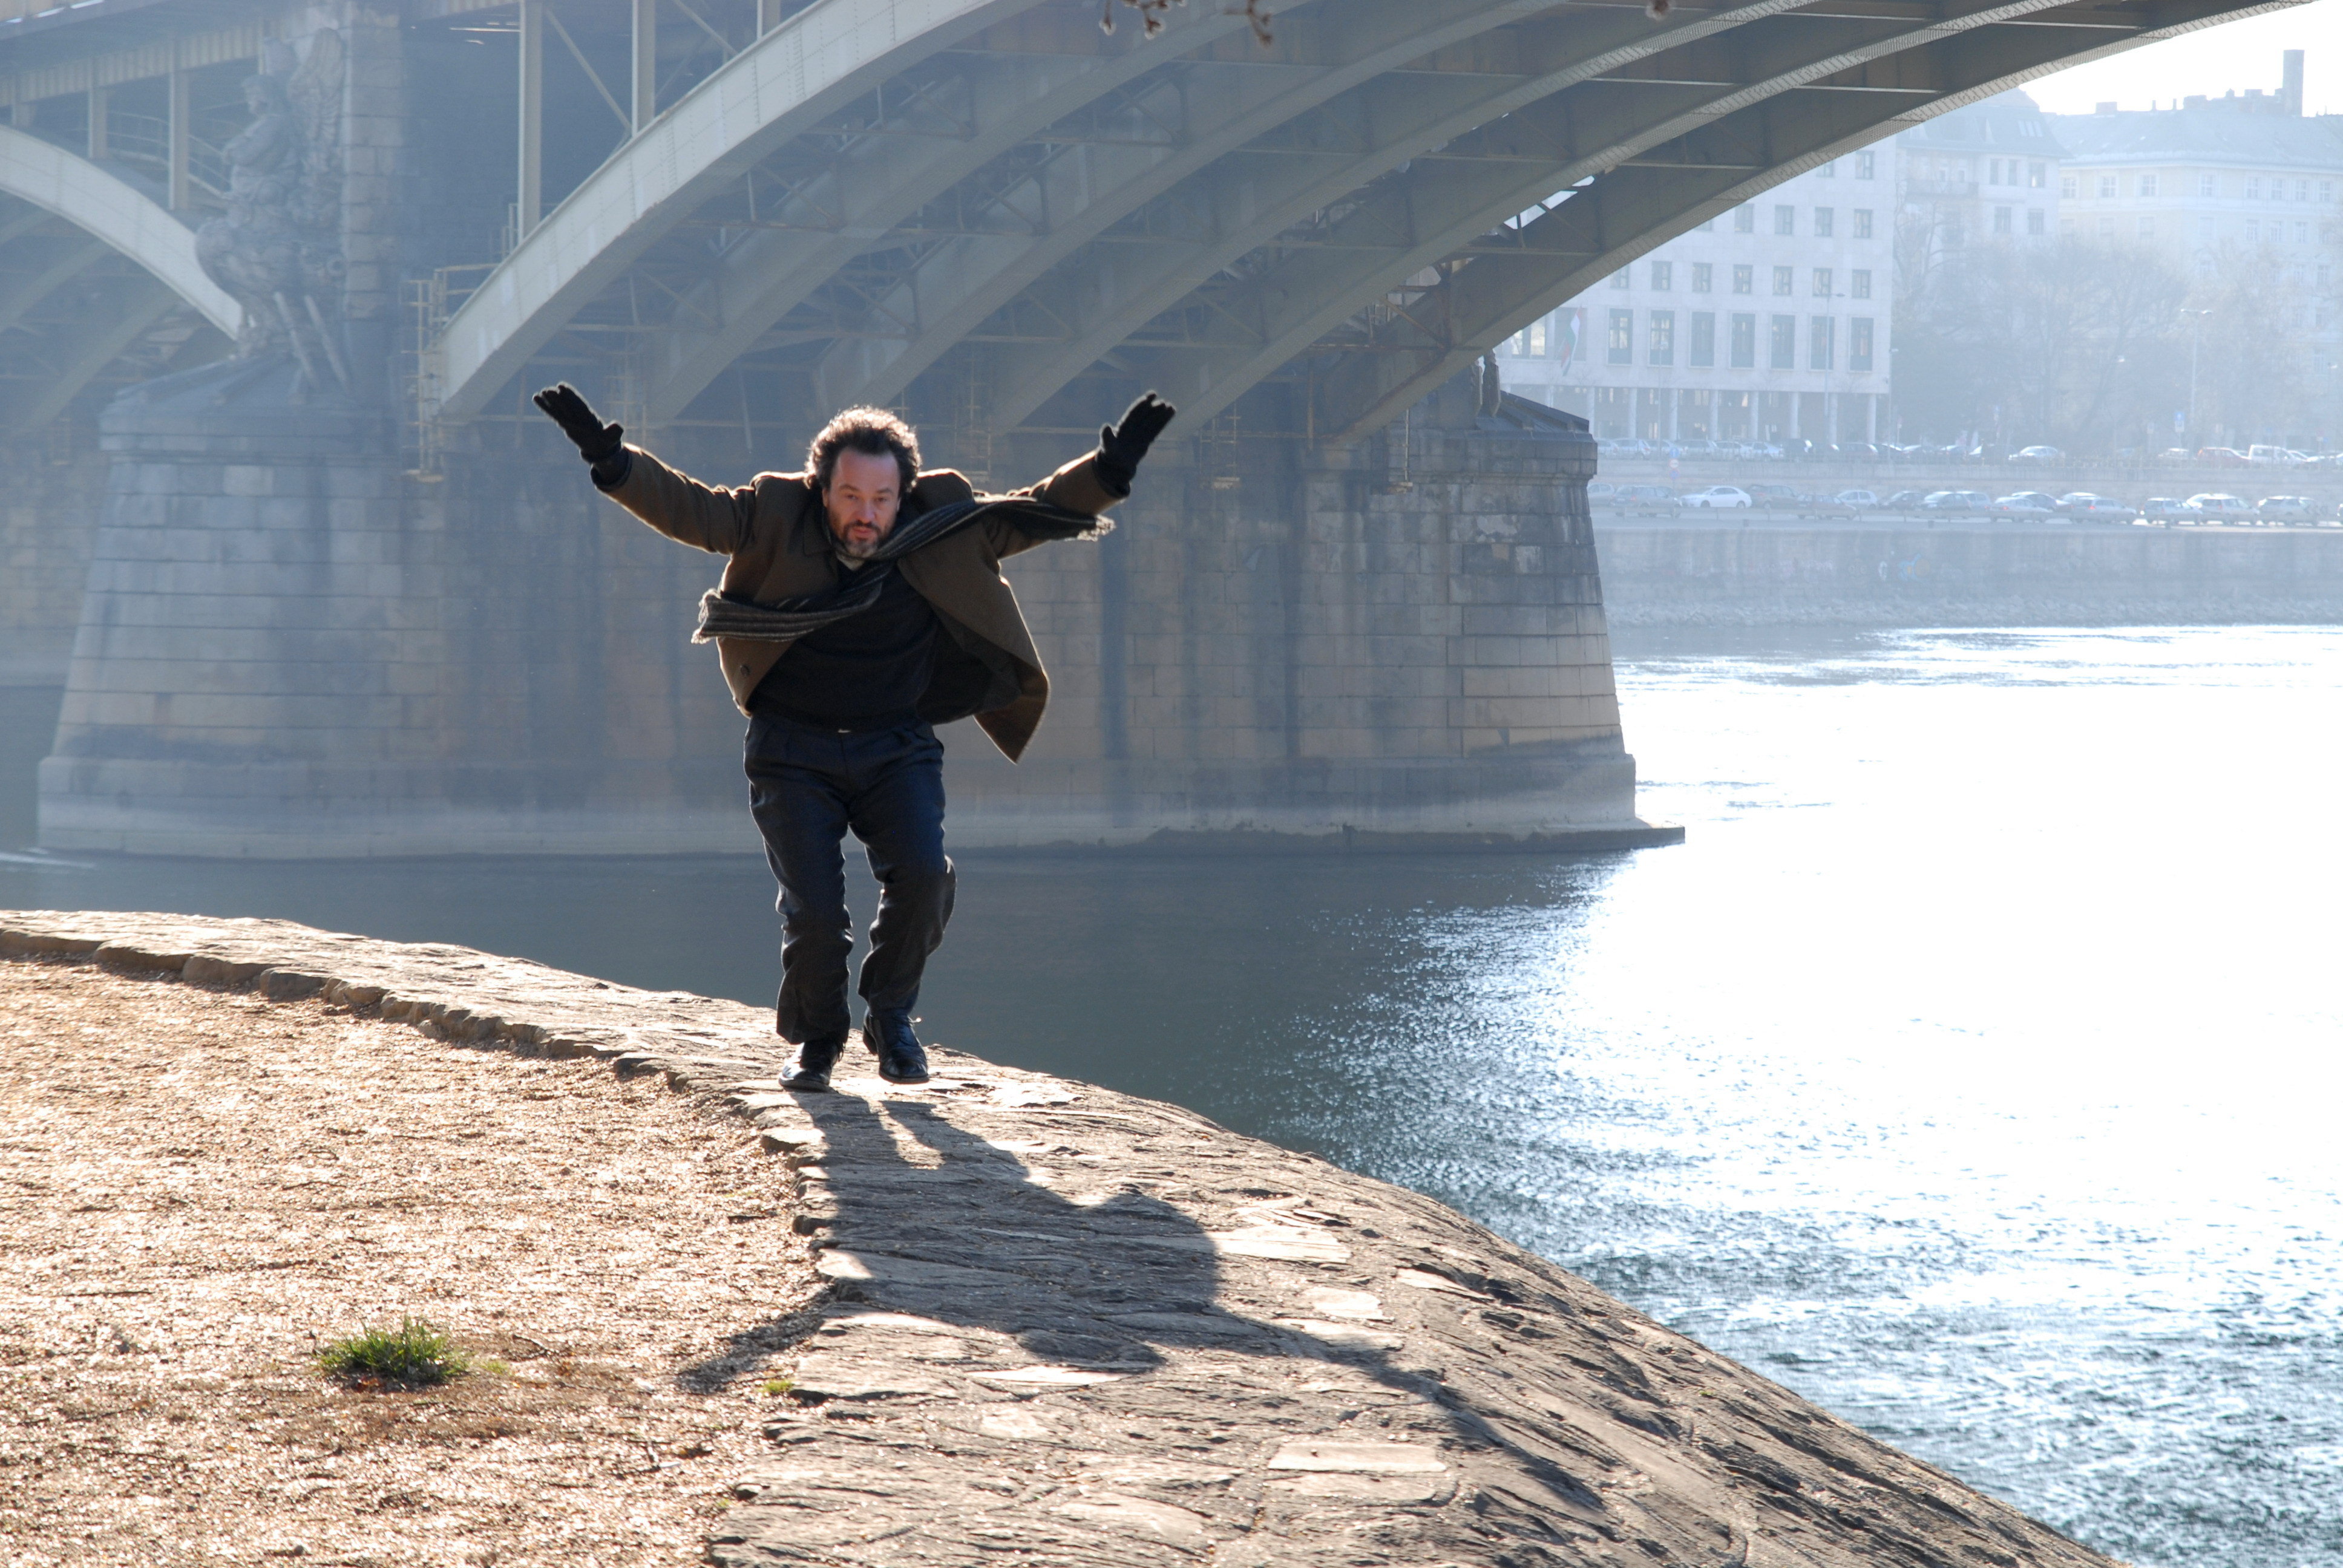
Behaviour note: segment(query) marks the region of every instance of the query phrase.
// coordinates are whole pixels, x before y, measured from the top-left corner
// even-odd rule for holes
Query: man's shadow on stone
[[[1481,1408],[1433,1372],[1398,1366],[1363,1322],[1358,1343],[1331,1342],[1283,1322],[1234,1313],[1218,1303],[1223,1273],[1215,1239],[1196,1219],[1167,1201],[1131,1189],[1082,1203],[1032,1180],[1035,1156],[1052,1148],[1047,1126],[1030,1120],[996,1142],[951,1123],[934,1104],[905,1100],[873,1105],[851,1094],[804,1094],[798,1098],[828,1141],[827,1170],[837,1204],[824,1256],[856,1267],[829,1270],[837,1298],[855,1304],[857,1314],[813,1312],[759,1325],[732,1338],[724,1352],[683,1371],[679,1381],[697,1392],[713,1392],[803,1344],[810,1330],[863,1315],[897,1315],[892,1332],[918,1333],[917,1319],[940,1328],[989,1331],[1013,1339],[1032,1363],[1004,1355],[971,1376],[1057,1370],[1071,1383],[1087,1375],[1141,1374],[1167,1366],[1166,1349],[1213,1350],[1249,1357],[1335,1363],[1435,1407],[1465,1447],[1509,1452],[1557,1496],[1598,1510],[1602,1500],[1570,1471],[1567,1436],[1536,1432],[1523,1412]],[[1622,1418],[1663,1432],[1666,1418],[1636,1413],[1645,1390],[1620,1382]],[[934,1167],[910,1161],[888,1127],[890,1121],[942,1158]],[[1524,1304],[1502,1280],[1483,1280],[1482,1304],[1508,1318],[1504,1303]],[[815,1385],[792,1392],[803,1402],[822,1402],[825,1391]],[[890,1359],[903,1352],[872,1342],[864,1353]],[[1638,1384],[1642,1375],[1623,1361],[1619,1372]]]

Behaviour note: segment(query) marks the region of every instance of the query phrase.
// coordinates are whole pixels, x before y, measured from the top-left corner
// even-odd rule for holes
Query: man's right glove
[[[605,423],[572,386],[563,383],[534,394],[533,402],[559,426],[592,467],[592,477],[598,488],[609,489],[624,480],[632,461],[623,444],[623,427],[616,423]]]
[[[1137,467],[1151,445],[1175,417],[1176,408],[1150,390],[1130,407],[1117,426],[1102,427],[1093,468],[1103,485],[1120,497],[1130,495]]]

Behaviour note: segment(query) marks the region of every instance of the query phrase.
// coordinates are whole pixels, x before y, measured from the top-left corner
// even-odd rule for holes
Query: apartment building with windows
[[[1497,350],[1502,379],[1511,391],[1588,417],[1597,436],[1664,439],[1876,440],[1887,435],[1895,179],[1888,147],[1860,151],[1787,181],[1661,246],[1515,336]]]
[[[1902,287],[1920,287],[1945,260],[1976,245],[2048,240],[2058,233],[2065,152],[2051,121],[2026,93],[2012,91],[1934,118],[1896,137],[1899,198],[1897,246]]]
[[[2185,98],[2174,106],[2121,113],[2110,103],[2091,115],[2053,117],[2056,136],[2070,151],[2062,173],[2061,230],[2079,237],[2152,247],[2186,276],[2209,276],[2223,251],[2257,253],[2286,278],[2324,297],[2334,292],[2339,196],[2343,196],[2343,116],[2302,116],[2303,51],[2286,51],[2280,91]]]

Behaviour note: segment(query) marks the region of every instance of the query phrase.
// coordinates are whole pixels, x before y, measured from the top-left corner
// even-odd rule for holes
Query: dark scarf
[[[1112,524],[1097,517],[1027,498],[951,502],[899,520],[863,564],[879,569],[859,571],[852,581],[770,605],[725,596],[710,588],[700,600],[699,623],[691,641],[701,644],[721,638],[765,641],[792,641],[870,608],[878,601],[895,560],[960,533],[991,516],[1001,516],[1027,535],[1053,541],[1105,532]]]

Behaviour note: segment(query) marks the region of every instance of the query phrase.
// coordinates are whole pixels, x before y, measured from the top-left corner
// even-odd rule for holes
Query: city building
[[[2286,51],[2280,91],[2185,97],[2175,106],[2125,112],[2105,103],[2092,115],[2052,117],[2056,136],[2069,151],[2061,176],[2061,230],[2080,237],[2151,246],[2187,274],[2209,276],[2224,246],[2263,252],[2293,280],[2325,292],[2332,287],[2338,191],[2343,189],[2343,116],[2302,116],[2303,51]]]
[[[1886,436],[1895,180],[1888,150],[1862,150],[1787,181],[1661,246],[1513,337],[1498,352],[1501,377],[1511,391],[1588,417],[1597,437],[1655,439],[1875,440]]]
[[[2059,203],[2066,186],[2061,166],[2066,156],[2046,116],[2027,95],[2015,90],[1929,120],[1895,138],[1899,202],[1896,239],[1899,289],[1920,290],[1945,259],[1977,243],[2046,241],[2059,233]]]

